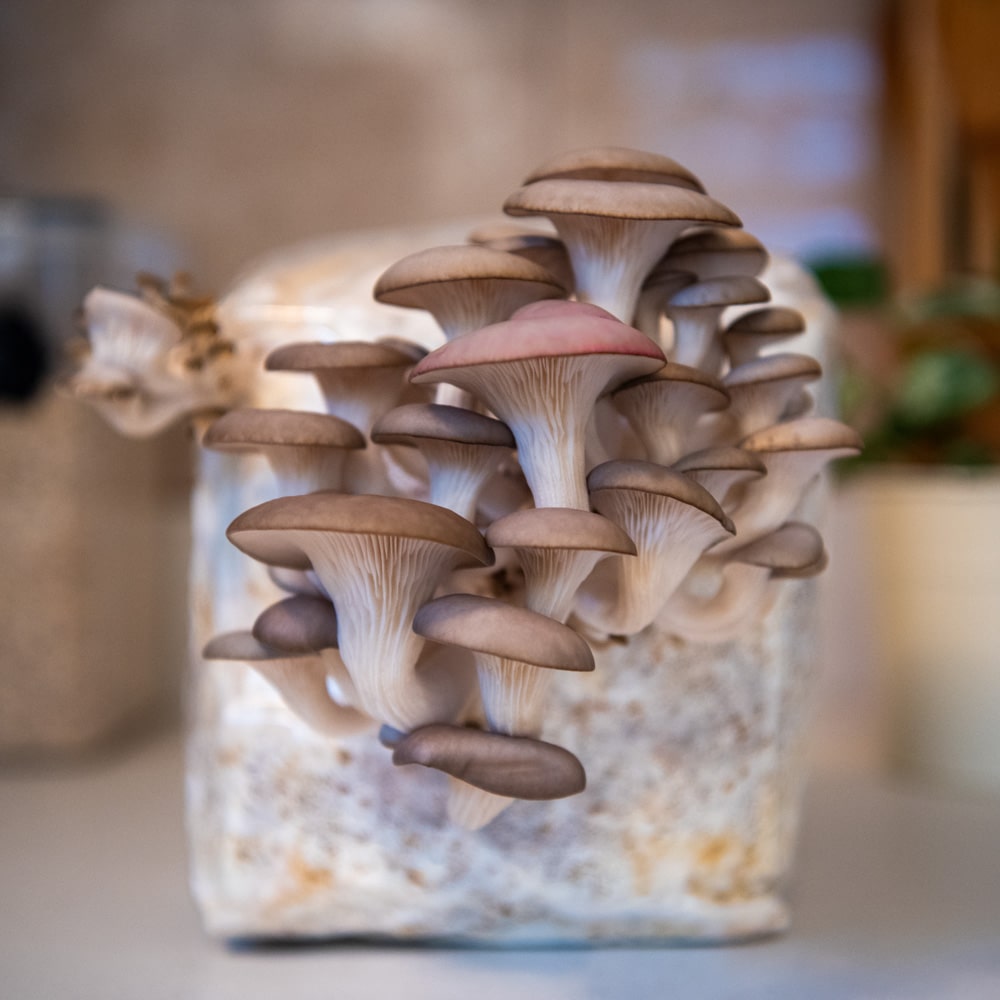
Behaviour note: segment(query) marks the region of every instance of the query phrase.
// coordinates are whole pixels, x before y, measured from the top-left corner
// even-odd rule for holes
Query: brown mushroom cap
[[[655,153],[614,146],[599,146],[574,150],[554,157],[532,171],[523,182],[527,185],[546,179],[568,178],[572,179],[667,184],[704,193],[705,188],[696,176],[672,158]]]
[[[511,215],[546,215],[555,225],[572,261],[576,298],[602,306],[624,322],[632,322],[643,280],[674,239],[692,223],[739,225],[739,218],[727,208],[699,191],[663,184],[555,178],[539,180],[518,190],[505,201],[504,210]]]
[[[734,446],[722,446],[699,450],[685,456],[671,466],[674,470],[683,473],[708,490],[724,509],[728,509],[729,492],[738,485],[767,474],[766,466],[757,455]]]
[[[386,342],[374,343],[358,341],[344,341],[335,343],[315,342],[301,342],[286,344],[272,350],[265,359],[265,369],[269,371],[292,371],[318,373],[327,370],[379,368],[407,368],[414,363],[413,351]]]
[[[361,433],[348,422],[330,415],[310,412],[284,409],[238,408],[225,413],[210,425],[203,438],[204,446],[219,451],[255,451],[267,446],[326,447],[352,449],[366,448],[365,440]]]
[[[295,653],[278,650],[263,643],[254,637],[250,631],[243,630],[219,634],[211,638],[202,649],[203,659],[210,660],[251,662],[284,659],[291,657],[313,655],[305,652]]]
[[[397,765],[418,764],[439,770],[494,795],[530,800],[550,800],[575,794],[585,789],[586,779],[584,770],[578,759],[568,751],[553,744],[529,738],[509,736],[460,726],[432,725],[415,730],[394,745],[393,763]]]
[[[414,618],[413,629],[417,634],[434,641],[538,667],[576,671],[589,671],[594,669],[593,655],[587,643],[572,629],[541,614],[494,599],[467,594],[452,594],[434,600],[423,606]]]
[[[702,280],[687,285],[676,292],[669,301],[669,310],[711,308],[722,308],[728,306],[767,301],[771,298],[767,287],[755,278],[744,276],[728,276]]]
[[[742,438],[758,430],[772,426],[787,416],[792,408],[801,410],[804,401],[807,409],[811,404],[811,398],[804,390],[805,385],[820,378],[823,371],[818,361],[808,355],[786,353],[769,355],[747,361],[731,369],[723,380],[732,400],[727,417],[738,428],[736,436]]]
[[[337,619],[335,610],[331,602],[322,598],[298,595],[280,601],[265,609],[257,618],[252,629],[253,636],[266,645],[286,652],[307,653],[337,647]]]
[[[504,212],[514,216],[545,215],[557,222],[560,216],[588,216],[646,221],[671,220],[737,226],[741,224],[739,217],[724,205],[697,190],[691,190],[668,184],[633,183],[623,184],[610,181],[562,179],[555,178],[535,181],[514,192],[504,203]]]
[[[684,474],[652,463],[640,461],[610,461],[595,467],[588,476],[588,485],[593,500],[600,491],[623,490],[649,493],[674,499],[697,509],[717,520],[726,531],[732,532],[732,522],[709,492]]]
[[[582,588],[577,600],[576,615],[591,629],[608,634],[632,635],[652,623],[704,551],[732,532],[732,524],[713,497],[703,488],[682,474],[647,462],[614,461],[595,467],[588,478],[593,508],[618,523],[636,542],[637,557],[611,557],[601,564]]]
[[[682,236],[672,244],[660,266],[675,270],[692,271],[700,280],[731,275],[759,276],[768,263],[768,254],[762,243],[748,232],[737,229],[712,229],[699,230]]]
[[[323,492],[268,501],[250,509],[236,518],[227,530],[227,536],[238,549],[263,562],[294,569],[310,569],[310,559],[295,536],[301,533],[317,532],[410,537],[453,547],[480,564],[492,564],[492,554],[474,526],[454,513],[438,506],[413,499]]]
[[[546,269],[522,256],[481,245],[467,244],[432,248],[409,255],[389,267],[378,279],[374,288],[374,296],[379,302],[407,308],[425,309],[433,314],[449,339],[473,329],[503,320],[521,305],[540,299],[565,297],[566,291]]]
[[[437,404],[411,404],[395,408],[382,416],[373,428],[372,440],[378,443],[412,445],[426,439],[503,448],[515,448],[515,440],[508,427],[501,421],[464,408]]]
[[[271,351],[264,363],[268,371],[312,373],[322,394],[327,412],[350,422],[367,435],[376,417],[396,403],[406,386],[404,374],[414,361],[414,352],[408,347],[398,347],[386,342],[376,343],[346,341],[334,343],[303,342],[284,345]],[[378,492],[385,475],[383,456],[370,452],[351,460],[348,477],[351,486],[361,492]]]
[[[609,553],[635,555],[635,545],[624,531],[608,519],[589,511],[565,508],[543,507],[514,512],[492,523],[486,532],[489,545],[499,548],[509,548],[514,551],[525,577],[525,603],[528,608],[563,623],[569,617],[577,590],[599,561]]]
[[[497,223],[492,225],[479,227],[468,234],[469,242],[519,256],[543,268],[553,276],[558,284],[568,292],[573,289],[573,272],[565,246],[554,233],[544,233],[511,223]]]
[[[610,396],[617,410],[624,415],[642,443],[649,460],[662,465],[671,465],[688,450],[690,438],[701,415],[725,409],[729,402],[729,395],[721,381],[696,368],[671,361],[657,371],[621,385]]]
[[[772,306],[746,312],[735,319],[723,332],[723,342],[731,363],[735,367],[758,356],[763,347],[803,333],[807,325],[803,316],[798,310],[780,306]]]
[[[821,450],[842,451],[846,454],[856,452],[862,448],[862,439],[854,429],[838,421],[821,417],[808,417],[766,428],[751,435],[741,442],[740,447],[761,454],[780,452]]]
[[[688,454],[674,464],[672,469],[686,474],[690,477],[699,472],[706,471],[723,471],[746,472],[754,476],[765,475],[766,468],[762,461],[754,454],[735,446],[721,446],[701,450]]]
[[[487,543],[492,547],[533,548],[551,548],[577,550],[594,550],[624,554],[635,554],[635,546],[629,537],[613,522],[592,512],[566,508],[532,508],[511,513],[493,522],[488,528],[486,534]]]
[[[330,694],[326,667],[318,654],[312,651],[300,652],[275,649],[260,642],[248,631],[223,634],[215,637],[206,644],[202,654],[205,659],[245,662],[275,689],[288,709],[311,728],[326,736],[341,737],[372,728],[374,722],[368,716],[352,707],[338,703]]]
[[[811,525],[796,521],[789,521],[771,533],[733,550],[726,555],[729,560],[781,572],[796,573],[818,565],[824,559],[824,546],[819,532]]]

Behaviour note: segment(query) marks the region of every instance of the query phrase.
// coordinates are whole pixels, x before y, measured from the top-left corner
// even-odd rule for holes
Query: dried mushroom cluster
[[[485,825],[513,799],[556,799],[582,790],[585,770],[572,752],[545,741],[546,700],[553,670],[592,671],[592,646],[655,625],[685,640],[728,641],[767,612],[782,578],[812,575],[825,565],[824,545],[815,529],[793,519],[804,490],[828,461],[858,450],[856,433],[835,421],[814,416],[807,386],[821,375],[817,362],[799,354],[762,352],[803,329],[802,317],[788,308],[768,307],[769,292],[759,279],[768,257],[730,210],[707,195],[696,177],[666,156],[600,147],[561,157],[536,170],[504,206],[509,215],[547,217],[556,234],[509,226],[478,230],[466,246],[439,247],[408,256],[385,271],[374,288],[378,301],[433,313],[447,341],[429,354],[401,342],[295,343],[270,352],[266,370],[310,374],[320,386],[328,414],[236,408],[208,428],[206,448],[263,452],[275,473],[275,498],[242,513],[227,533],[238,549],[268,565],[275,584],[294,595],[263,611],[250,632],[216,638],[205,656],[247,661],[273,683],[293,711],[321,733],[349,734],[371,726],[399,764],[420,763],[450,775],[449,815],[469,828]],[[726,326],[725,310],[753,305]]]

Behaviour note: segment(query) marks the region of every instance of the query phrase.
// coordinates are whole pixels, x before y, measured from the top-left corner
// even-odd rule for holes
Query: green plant
[[[894,462],[975,466],[1000,464],[1000,288],[992,281],[977,280],[960,282],[937,293],[901,307],[887,320],[888,348],[875,364],[849,359],[842,382],[841,402],[846,419],[864,433],[866,449],[853,463]]]

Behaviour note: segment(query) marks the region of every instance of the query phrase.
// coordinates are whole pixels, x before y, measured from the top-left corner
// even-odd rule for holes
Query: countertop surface
[[[179,736],[168,734],[117,754],[53,769],[21,765],[0,768],[0,999],[5,1000],[230,1000],[265,998],[453,998],[539,1000],[652,997],[899,1000],[991,1000],[1000,999],[1000,802],[932,792],[856,773],[816,775],[808,790],[797,875],[790,889],[794,926],[784,937],[739,947],[686,949],[630,948],[501,951],[343,945],[237,949],[205,937],[187,893],[182,810],[183,759]]]

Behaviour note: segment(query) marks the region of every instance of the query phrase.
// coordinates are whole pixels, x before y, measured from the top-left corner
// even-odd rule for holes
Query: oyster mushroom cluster
[[[320,733],[344,735],[371,730],[399,765],[419,764],[448,774],[450,818],[471,829],[485,825],[515,799],[554,799],[584,789],[584,767],[574,753],[545,739],[546,704],[554,671],[593,671],[593,647],[656,626],[686,641],[730,641],[767,612],[783,579],[816,574],[827,559],[819,532],[796,517],[804,491],[828,462],[859,449],[857,434],[837,421],[814,415],[810,385],[822,374],[814,358],[779,350],[782,340],[803,332],[803,318],[791,309],[767,305],[766,251],[688,170],[663,155],[598,147],[560,157],[535,170],[503,206],[512,217],[540,217],[547,229],[510,224],[477,230],[466,245],[431,248],[401,259],[382,274],[373,291],[378,302],[431,312],[446,340],[430,353],[401,342],[288,343],[267,355],[264,368],[316,379],[328,413],[233,409],[207,429],[205,447],[262,452],[274,472],[274,498],[240,514],[227,536],[244,553],[267,564],[274,584],[291,595],[263,610],[249,631],[214,638],[204,655],[247,662],[274,685],[292,710]]]

